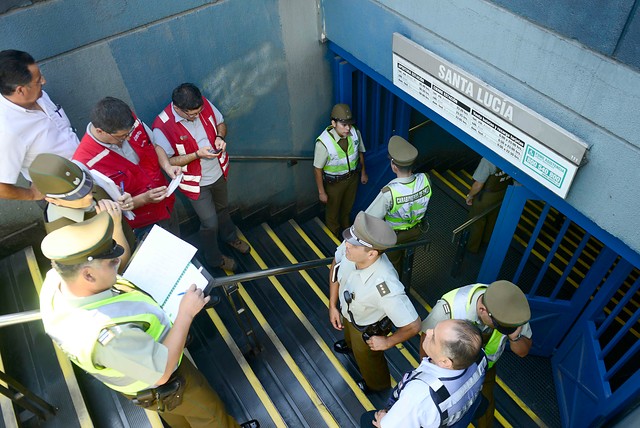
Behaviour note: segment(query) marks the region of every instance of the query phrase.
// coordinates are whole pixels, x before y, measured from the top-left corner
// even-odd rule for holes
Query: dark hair
[[[192,110],[200,108],[203,104],[202,94],[198,88],[193,83],[183,83],[174,89],[172,93],[172,101],[175,106],[182,110]]]
[[[7,96],[13,94],[18,86],[26,85],[30,83],[33,77],[27,66],[35,64],[34,58],[29,54],[25,52],[16,50],[4,50],[0,52],[0,93]]]
[[[452,320],[455,322],[452,327],[456,335],[456,340],[443,342],[444,352],[453,363],[453,369],[464,369],[472,365],[477,359],[482,347],[482,334],[478,327],[468,320]]]
[[[85,261],[81,263],[77,264],[67,265],[59,263],[51,259],[51,264],[53,269],[65,280],[70,280],[74,279],[83,268],[89,266],[93,265],[99,259],[95,259],[91,261]]]
[[[407,174],[412,172],[413,165],[405,166],[401,166],[392,161],[393,163],[398,170],[398,171],[403,173],[407,173]]]
[[[96,104],[92,110],[90,116],[91,123],[97,128],[99,128],[106,132],[111,134],[119,131],[128,130],[132,127],[135,121],[132,111],[126,103],[119,99],[112,97],[105,97]]]

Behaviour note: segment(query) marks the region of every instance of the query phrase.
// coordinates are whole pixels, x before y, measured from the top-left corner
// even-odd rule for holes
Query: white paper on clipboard
[[[98,171],[94,169],[91,169],[90,172],[94,180],[95,184],[104,189],[113,201],[117,201],[121,194],[121,189],[112,179]],[[122,213],[127,219],[132,220],[135,218],[135,214],[132,212],[123,210]]]

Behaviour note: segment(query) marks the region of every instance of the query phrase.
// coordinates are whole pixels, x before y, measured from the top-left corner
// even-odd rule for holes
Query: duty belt
[[[184,377],[175,374],[164,384],[155,388],[151,388],[138,392],[135,396],[123,394],[136,405],[145,408],[153,408],[160,412],[167,411],[171,411],[182,403],[184,389],[186,385]]]
[[[357,170],[352,170],[345,174],[341,175],[334,175],[323,173],[323,176],[324,180],[328,183],[335,183],[343,181],[348,179],[359,172],[359,169],[355,169]]]

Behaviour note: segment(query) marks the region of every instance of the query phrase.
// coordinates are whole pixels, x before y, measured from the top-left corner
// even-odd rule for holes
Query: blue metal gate
[[[533,354],[551,357],[560,411],[563,425],[569,427],[599,426],[640,400],[640,296],[640,255],[599,227],[563,200],[551,195],[555,208],[523,186],[512,186],[507,191],[478,280],[487,283],[499,278],[513,280],[527,293],[532,308]],[[397,88],[388,80],[336,45],[330,43],[330,49],[337,54],[334,61],[335,92],[336,102],[350,103],[360,126],[367,151],[367,167],[380,173],[378,179],[359,189],[354,211],[365,208],[381,187],[393,178],[388,167],[386,145],[389,137],[395,134],[407,137],[410,109],[414,108],[510,174],[513,167],[498,159],[478,142]],[[538,194],[551,194],[540,186]]]
[[[488,283],[498,278],[510,280],[519,285],[527,294],[532,310],[531,324],[534,334],[532,354],[551,356],[563,426],[575,427],[598,426],[629,406],[640,392],[640,336],[639,271],[636,267],[599,241],[573,221],[543,201],[536,201],[533,193],[521,186],[512,186],[507,191],[492,238],[479,275],[479,281]]]

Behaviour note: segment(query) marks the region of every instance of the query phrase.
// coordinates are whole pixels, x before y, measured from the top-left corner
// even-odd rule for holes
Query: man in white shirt
[[[0,153],[0,198],[19,200],[41,200],[44,196],[33,186],[26,188],[16,185],[20,173],[30,182],[28,168],[39,153],[52,153],[70,159],[79,142],[63,109],[58,105],[53,103],[42,87],[46,81],[33,57],[25,52],[14,50],[5,50],[0,52]]]
[[[479,329],[467,320],[444,320],[426,332],[426,337],[421,346],[426,356],[415,370],[405,374],[393,391],[385,409],[362,414],[361,427],[398,428],[406,428],[467,427],[472,420],[479,405],[480,389],[485,375],[487,364],[486,356],[481,351],[482,337]]]

